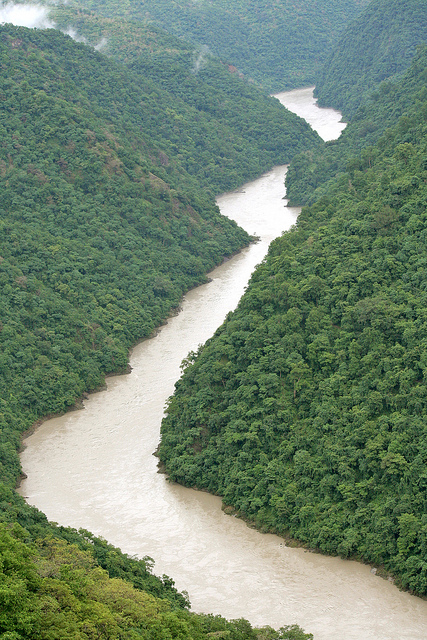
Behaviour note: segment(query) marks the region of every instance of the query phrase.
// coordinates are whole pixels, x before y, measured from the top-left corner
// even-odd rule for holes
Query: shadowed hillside
[[[401,75],[409,67],[417,46],[427,43],[427,8],[425,0],[373,0],[369,5],[347,28],[327,59],[322,70],[316,77],[316,94],[319,99],[319,104],[331,106],[343,112],[346,117],[354,116],[357,110],[384,81],[392,80]]]

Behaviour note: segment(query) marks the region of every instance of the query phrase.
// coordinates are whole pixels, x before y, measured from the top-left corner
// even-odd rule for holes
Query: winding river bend
[[[281,626],[296,623],[314,634],[315,640],[424,640],[427,636],[427,602],[398,591],[391,583],[376,576],[368,566],[286,547],[280,537],[251,530],[241,521],[222,513],[220,498],[167,483],[164,476],[158,474],[153,452],[157,446],[164,402],[173,391],[182,358],[211,336],[230,310],[234,309],[256,264],[262,260],[272,239],[296,222],[298,210],[285,207],[283,182],[286,167],[276,167],[273,171],[236,191],[217,198],[221,211],[262,239],[211,273],[212,282],[191,291],[185,296],[180,314],[170,319],[157,336],[138,345],[131,355],[132,374],[107,379],[107,390],[91,395],[83,409],[46,422],[28,439],[22,457],[23,468],[28,477],[21,485],[21,493],[51,519],[61,524],[87,528],[131,554],[152,556],[156,560],[155,571],[173,576],[179,589],[187,589],[194,610],[221,614],[229,618],[245,617],[255,625]],[[310,88],[278,95],[281,102],[305,118],[326,139],[337,137],[343,127],[338,113],[317,108]]]

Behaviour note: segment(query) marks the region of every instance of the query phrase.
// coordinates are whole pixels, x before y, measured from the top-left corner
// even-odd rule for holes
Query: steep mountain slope
[[[425,64],[425,51],[421,48],[412,65],[399,82],[391,82],[383,83],[378,91],[373,94],[355,114],[338,140],[324,144],[312,150],[308,150],[294,156],[286,177],[287,195],[291,203],[296,205],[311,204],[328,192],[330,180],[352,167],[357,168],[359,161],[358,157],[363,150],[362,155],[367,158],[377,152],[371,147],[389,127],[394,126],[403,115],[410,110],[414,103],[422,105],[425,100],[427,75]]]
[[[315,71],[319,68],[331,45],[348,22],[355,17],[368,0],[305,0],[295,3],[290,0],[265,0],[261,1],[245,0],[231,3],[224,0],[194,2],[190,0],[148,0],[125,3],[114,0],[88,0],[84,7],[106,17],[130,18],[136,21],[150,21],[174,35],[179,36],[201,46],[205,46],[226,62],[236,66],[246,75],[271,90],[279,90],[313,83]],[[80,0],[72,0],[71,6],[80,8]]]
[[[155,113],[159,101],[150,99],[126,70],[56,31],[40,32],[6,26],[1,29],[1,113],[0,184],[2,208],[0,246],[2,283],[1,384],[5,429],[28,426],[39,416],[67,408],[82,391],[99,385],[105,372],[126,368],[128,348],[135,340],[151,332],[178,302],[184,290],[204,280],[206,271],[248,241],[248,235],[220,215],[212,199],[204,196],[196,182],[182,169],[167,147],[158,145],[149,130],[156,130]]]
[[[297,227],[274,242],[264,263],[257,270],[237,309],[187,368],[170,402],[163,426],[159,456],[172,480],[218,493],[229,504],[260,527],[291,535],[325,552],[358,557],[383,566],[394,574],[401,585],[419,594],[427,594],[426,517],[426,361],[425,282],[427,217],[427,92],[413,94],[407,111],[391,129],[341,177],[315,205],[302,211]],[[418,58],[412,73],[425,74],[427,55],[426,51]]]
[[[115,19],[106,19],[96,15],[73,10],[66,6],[56,12],[57,26],[65,30],[72,27],[78,36],[94,46],[103,41],[102,51],[130,67],[139,78],[139,83],[149,91],[159,93],[165,110],[165,119],[157,118],[163,140],[169,139],[179,152],[181,164],[205,186],[214,185],[217,193],[239,186],[250,177],[256,177],[267,168],[279,163],[288,163],[294,154],[321,141],[304,121],[284,109],[279,103],[242,79],[234,70],[206,52],[151,26]]]
[[[383,81],[390,80],[397,77],[409,67],[417,46],[427,43],[427,8],[425,0],[374,0],[347,28],[325,63],[322,70],[316,77],[316,94],[319,99],[319,104],[331,106],[343,112],[346,117],[352,117],[358,108]]]

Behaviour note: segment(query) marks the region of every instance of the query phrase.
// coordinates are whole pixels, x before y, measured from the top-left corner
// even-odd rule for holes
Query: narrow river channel
[[[211,273],[212,282],[189,292],[183,300],[182,311],[165,325],[156,337],[137,345],[131,356],[132,373],[107,379],[107,390],[91,395],[83,409],[46,422],[27,439],[21,465],[28,476],[21,486],[20,492],[51,519],[61,524],[89,529],[131,554],[152,556],[156,560],[155,573],[173,576],[178,588],[188,590],[193,610],[221,614],[229,618],[245,617],[255,625],[281,626],[296,623],[314,634],[315,640],[424,640],[427,636],[427,602],[398,591],[393,584],[374,575],[369,566],[286,547],[278,536],[262,534],[249,528],[241,521],[222,512],[219,498],[168,483],[157,471],[156,460],[152,454],[157,446],[165,401],[172,393],[182,359],[212,335],[229,311],[235,308],[254,268],[263,258],[272,239],[296,222],[298,210],[285,207],[283,183],[286,167],[276,167],[273,171],[236,191],[217,198],[220,211],[262,239]],[[343,127],[338,113],[317,108],[310,89],[278,95],[281,102],[307,119],[327,140],[337,137]]]

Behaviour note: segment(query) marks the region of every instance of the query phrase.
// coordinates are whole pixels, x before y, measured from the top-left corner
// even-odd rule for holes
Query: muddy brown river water
[[[172,575],[178,588],[187,590],[194,610],[221,614],[229,618],[245,617],[255,625],[279,626],[296,623],[314,634],[315,640],[427,640],[427,602],[399,591],[393,584],[374,575],[370,566],[286,547],[282,539],[250,529],[241,521],[222,512],[220,498],[171,484],[157,472],[156,459],[152,454],[157,446],[165,401],[172,393],[182,359],[212,335],[229,311],[235,308],[255,267],[263,258],[272,239],[295,223],[299,210],[285,207],[283,183],[286,167],[276,167],[273,171],[236,191],[217,198],[221,211],[262,239],[212,272],[211,282],[189,292],[183,300],[182,311],[165,325],[157,336],[138,345],[131,355],[132,374],[107,379],[107,390],[92,395],[85,402],[85,408],[46,422],[27,439],[21,460],[27,477],[19,489],[29,502],[45,512],[50,519],[61,524],[89,529],[131,554],[152,556],[156,560],[155,573]],[[310,88],[278,95],[281,102],[305,118],[326,139],[337,138],[343,127],[338,113],[317,108]]]

